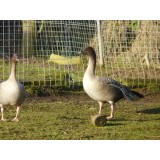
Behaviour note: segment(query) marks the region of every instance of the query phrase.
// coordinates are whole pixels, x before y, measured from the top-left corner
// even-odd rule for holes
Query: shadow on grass
[[[105,126],[118,126],[127,125],[125,123],[121,123],[121,121],[124,122],[126,120],[122,119],[112,119],[111,121],[107,121],[107,122]]]
[[[86,120],[84,118],[74,117],[72,117],[62,116],[57,118],[61,119],[65,119],[68,120],[66,119],[71,120]]]
[[[121,126],[126,124],[120,123],[114,123],[106,122],[108,123],[104,126]]]
[[[151,109],[144,109],[146,110],[137,111],[137,113],[141,113],[152,114],[160,114],[160,108],[153,108]]]

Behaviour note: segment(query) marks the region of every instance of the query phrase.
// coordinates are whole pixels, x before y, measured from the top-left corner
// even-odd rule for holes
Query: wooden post
[[[99,60],[100,65],[104,65],[104,61],[103,50],[103,42],[101,28],[100,20],[97,20],[97,24],[98,38],[98,44],[99,48],[100,62]]]

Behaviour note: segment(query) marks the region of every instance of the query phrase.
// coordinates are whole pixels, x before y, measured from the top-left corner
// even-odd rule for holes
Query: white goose
[[[144,96],[137,92],[131,90],[126,86],[122,85],[118,82],[110,78],[104,77],[100,77],[95,75],[96,61],[96,54],[93,48],[91,47],[87,47],[81,52],[88,57],[88,66],[83,78],[83,87],[86,93],[93,99],[99,102],[99,114],[101,114],[103,101],[104,102],[106,102],[110,103],[111,111],[110,116],[106,118],[109,119],[113,118],[114,114],[115,103],[120,100],[120,99],[125,98],[132,101],[137,99],[139,98],[143,98]]]
[[[13,105],[16,106],[16,115],[14,119],[11,121],[19,121],[18,118],[19,110],[21,105],[24,101],[26,97],[25,93],[25,89],[23,85],[17,81],[16,76],[16,67],[17,63],[19,60],[17,55],[15,54],[14,53],[11,60],[12,64],[11,73],[8,79],[9,80],[3,81],[5,82],[0,83],[0,106],[2,115],[1,120],[3,121],[7,120],[4,117],[4,110],[3,106],[9,105]]]

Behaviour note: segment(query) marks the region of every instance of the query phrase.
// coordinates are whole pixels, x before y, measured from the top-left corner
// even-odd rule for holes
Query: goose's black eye
[[[84,50],[80,52],[84,55],[86,55],[86,51],[85,52]]]

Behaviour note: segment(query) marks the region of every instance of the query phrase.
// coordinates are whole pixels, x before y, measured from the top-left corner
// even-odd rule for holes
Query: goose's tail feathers
[[[132,101],[136,100],[140,98],[144,98],[145,97],[141,94],[135,91],[131,90],[127,87],[125,87],[121,89],[122,92],[125,98]]]

